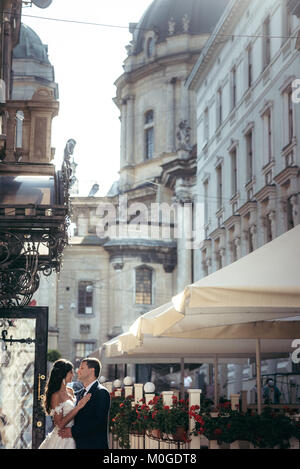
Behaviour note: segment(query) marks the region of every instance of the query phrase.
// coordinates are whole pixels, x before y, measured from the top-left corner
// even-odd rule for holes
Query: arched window
[[[141,266],[136,269],[135,274],[135,304],[141,304],[148,305],[152,304],[152,269],[146,266]]]
[[[144,127],[145,137],[145,159],[148,160],[148,159],[152,159],[154,155],[154,114],[153,110],[149,110],[145,115]]]
[[[152,37],[148,39],[147,44],[147,57],[149,58],[153,56],[154,52],[155,45],[154,38]]]
[[[22,148],[23,142],[23,127],[24,115],[23,111],[19,110],[16,113],[16,127],[15,140],[15,144],[16,148]]]

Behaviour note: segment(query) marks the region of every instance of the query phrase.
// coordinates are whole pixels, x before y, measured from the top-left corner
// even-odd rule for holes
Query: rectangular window
[[[153,158],[154,154],[154,114],[153,110],[149,110],[145,115],[144,121],[145,143],[145,159],[148,160]]]
[[[148,268],[140,268],[136,269],[136,278],[135,299],[135,304],[152,304],[152,271]]]
[[[271,47],[270,26],[270,17],[268,16],[264,22],[263,25],[263,52],[264,68],[268,66],[271,60]]]
[[[271,161],[273,156],[272,139],[272,122],[271,111],[270,109],[267,113],[266,117],[267,133],[267,150],[268,162],[270,162]]]
[[[252,85],[253,81],[253,52],[252,45],[248,46],[247,55],[248,62],[247,73],[248,87],[249,89]]]
[[[222,176],[222,165],[220,165],[216,168],[217,176],[217,207],[218,211],[222,206],[223,200],[223,195]]]
[[[154,142],[154,128],[152,127],[145,130],[145,149],[146,153],[145,155],[146,159],[151,159],[153,158]]]
[[[218,127],[222,124],[223,118],[223,114],[222,97],[222,89],[220,88],[217,92],[217,127]]]
[[[209,139],[209,112],[207,107],[204,112],[204,140],[206,143]]]
[[[78,314],[87,315],[92,314],[93,312],[93,282],[89,281],[80,281],[78,285]]]
[[[93,342],[77,342],[75,345],[75,367],[79,366],[80,362],[82,359],[87,357],[94,351],[95,347],[95,343]]]
[[[234,67],[231,72],[231,108],[234,109],[236,105],[237,101],[237,92],[236,73],[236,67]]]
[[[289,0],[283,0],[282,5],[282,43],[285,43],[290,37],[292,33],[292,15],[290,11],[289,4]]]
[[[204,220],[205,226],[208,222],[208,180],[207,180],[203,183],[204,191]]]
[[[288,143],[291,143],[293,139],[294,135],[294,131],[293,114],[293,103],[292,96],[293,92],[292,87],[289,87],[288,91],[287,92],[288,112]]]
[[[230,153],[231,161],[231,180],[232,196],[234,196],[237,192],[237,187],[238,183],[237,176],[237,149],[235,148],[233,149],[232,149]]]
[[[247,167],[247,182],[253,179],[253,133],[252,129],[245,135],[246,141],[246,147]]]
[[[272,121],[272,113],[271,108],[268,108],[264,113],[262,116],[263,122],[263,164],[264,166],[271,162],[273,158],[273,144]]]

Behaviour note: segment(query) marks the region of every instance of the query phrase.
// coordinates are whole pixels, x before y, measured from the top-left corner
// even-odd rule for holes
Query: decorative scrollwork
[[[30,302],[34,293],[38,289],[40,281],[40,273],[49,277],[53,271],[59,273],[62,264],[63,252],[68,242],[68,232],[71,214],[70,188],[73,183],[73,172],[70,157],[73,153],[76,143],[74,139],[69,139],[65,147],[62,168],[58,176],[58,185],[61,189],[60,194],[57,198],[57,205],[53,207],[36,206],[34,212],[30,214],[30,221],[24,213],[24,219],[19,224],[15,223],[12,228],[10,221],[0,217],[0,307],[27,306]]]

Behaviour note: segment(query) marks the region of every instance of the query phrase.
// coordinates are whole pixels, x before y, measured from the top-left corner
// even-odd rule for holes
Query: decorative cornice
[[[202,75],[203,70],[215,51],[219,44],[220,44],[219,37],[230,29],[234,24],[234,22],[239,20],[243,12],[247,9],[250,2],[249,0],[239,1],[235,0],[231,0],[220,19],[207,42],[201,53],[186,82],[186,86],[194,90],[199,79]]]
[[[162,264],[166,273],[172,273],[177,263],[177,246],[176,242],[168,242],[137,239],[122,239],[118,240],[111,240],[104,244],[104,249],[110,253],[110,262],[113,263],[116,258],[122,258],[124,263],[126,258],[134,258],[139,257],[142,263],[158,264]]]
[[[257,202],[263,202],[265,199],[270,198],[274,198],[276,195],[276,185],[274,184],[270,185],[267,185],[265,186],[259,191],[255,194],[255,198],[259,201]]]
[[[184,178],[188,178],[196,176],[197,170],[197,159],[195,156],[191,156],[187,159],[181,159],[177,158],[171,161],[161,165],[162,171],[160,179],[163,185],[172,189],[174,188],[177,177]]]
[[[300,170],[299,166],[289,166],[283,170],[273,178],[274,180],[277,184],[282,185],[286,183],[290,180],[298,177]]]
[[[242,206],[238,209],[237,213],[242,216],[244,217],[245,216],[252,212],[256,211],[257,209],[257,202],[255,201],[248,201]]]

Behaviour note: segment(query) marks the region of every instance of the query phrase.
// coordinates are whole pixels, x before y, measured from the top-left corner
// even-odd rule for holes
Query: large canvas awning
[[[132,325],[129,331],[132,335],[133,341],[128,348],[139,346],[145,334],[156,336],[195,338],[207,337],[213,339],[213,329],[207,332],[203,329],[214,328],[217,338],[222,326],[235,326],[230,330],[231,338],[240,338],[242,324],[246,324],[263,321],[267,323],[264,327],[265,331],[272,326],[268,323],[273,320],[296,318],[300,315],[300,224],[298,226],[239,260],[187,287],[179,294],[173,297],[172,301],[141,316]]]

